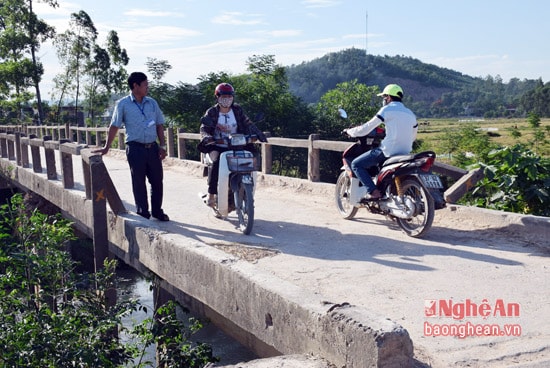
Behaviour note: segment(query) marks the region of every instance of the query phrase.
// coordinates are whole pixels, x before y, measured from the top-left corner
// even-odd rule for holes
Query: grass
[[[500,146],[512,146],[518,143],[522,143],[531,146],[533,151],[544,157],[550,157],[550,119],[541,119],[540,123],[540,127],[545,133],[545,142],[539,143],[536,148],[533,144],[534,136],[534,129],[530,127],[527,118],[511,118],[509,119],[419,119],[418,139],[423,141],[426,145],[431,147],[437,152],[438,143],[443,135],[451,131],[457,131],[465,125],[463,124],[469,124],[476,128],[481,129],[483,133],[488,135],[491,143],[494,143]],[[521,133],[521,137],[514,137],[512,132],[516,129]]]

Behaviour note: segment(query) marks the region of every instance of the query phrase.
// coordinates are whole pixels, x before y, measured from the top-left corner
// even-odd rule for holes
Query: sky
[[[358,0],[237,0],[229,1],[207,0],[112,0],[72,1],[58,0],[59,7],[54,9],[36,0],[33,5],[36,14],[61,33],[68,28],[71,14],[83,10],[90,16],[99,33],[97,43],[104,45],[109,31],[114,30],[119,35],[121,47],[126,49],[130,60],[127,71],[147,71],[145,64],[148,58],[167,61],[172,67],[162,81],[169,83],[198,83],[198,78],[212,72],[245,73],[247,59],[254,55],[274,55],[276,63],[283,66],[295,65],[321,57],[328,53],[351,48],[365,49],[368,54],[385,56],[402,55],[475,77],[500,76],[505,83],[512,78],[550,80],[550,28],[547,24],[550,13],[550,2],[537,0],[462,1],[406,0],[380,1]],[[46,67],[41,88],[50,92],[52,78],[60,72],[55,49],[48,43],[40,48],[39,57]]]

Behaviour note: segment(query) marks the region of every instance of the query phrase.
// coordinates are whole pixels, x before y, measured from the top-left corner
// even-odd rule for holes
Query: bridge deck
[[[156,230],[163,234],[179,234],[190,241],[208,245],[250,262],[254,267],[298,287],[321,296],[331,303],[347,303],[363,307],[398,323],[407,329],[414,344],[416,359],[433,367],[460,366],[508,367],[517,364],[550,364],[550,304],[547,299],[550,288],[550,269],[546,250],[548,246],[548,222],[539,227],[545,234],[526,234],[525,221],[513,215],[454,206],[437,212],[433,228],[425,239],[413,239],[401,233],[396,225],[383,217],[360,211],[356,219],[350,222],[339,217],[333,204],[333,186],[267,176],[260,176],[255,198],[256,218],[251,236],[242,235],[235,227],[235,217],[231,215],[225,220],[216,219],[198,197],[198,192],[206,191],[206,180],[197,166],[175,159],[165,161],[165,192],[164,209],[172,221],[164,223],[130,214],[144,227]],[[448,336],[425,336],[435,326],[447,328],[469,325],[517,325],[521,327],[521,336],[490,336],[459,338]],[[122,154],[113,151],[103,159],[127,209],[134,210],[128,166]],[[455,309],[455,317],[427,316],[424,309],[434,301],[462,306],[468,301],[477,305],[470,305],[465,316],[458,316],[460,309]],[[519,315],[503,317],[499,302],[521,305]],[[480,311],[481,305],[490,305],[492,313],[485,318],[471,315]],[[83,181],[75,174],[76,189],[83,189]],[[80,168],[75,156],[75,172]]]

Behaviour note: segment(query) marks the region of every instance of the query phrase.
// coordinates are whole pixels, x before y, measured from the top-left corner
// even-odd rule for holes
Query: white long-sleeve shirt
[[[374,117],[369,121],[359,126],[347,130],[347,134],[353,137],[360,137],[366,135],[382,123],[385,123],[386,135],[382,141],[380,147],[386,157],[409,154],[412,150],[412,146],[417,134],[418,125],[415,114],[400,102],[393,101],[382,107]]]

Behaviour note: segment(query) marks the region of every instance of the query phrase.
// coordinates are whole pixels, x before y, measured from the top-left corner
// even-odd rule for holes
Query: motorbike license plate
[[[439,177],[440,176],[434,175],[422,175],[420,176],[424,184],[427,188],[441,189],[444,187],[443,186]]]

